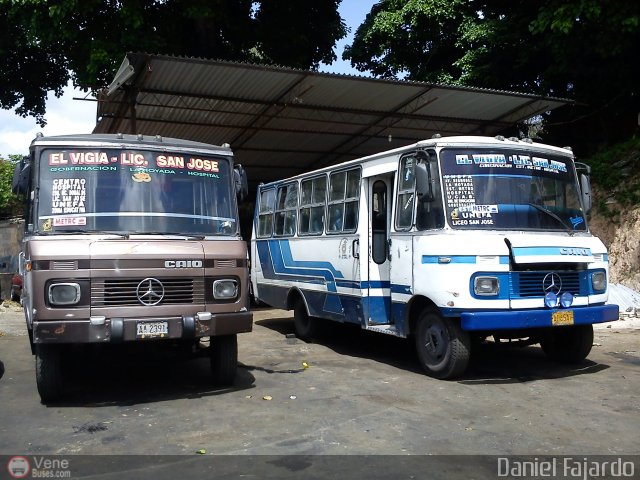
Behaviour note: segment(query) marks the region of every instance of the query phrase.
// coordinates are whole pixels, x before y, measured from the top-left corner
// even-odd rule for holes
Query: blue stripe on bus
[[[454,263],[461,264],[471,264],[476,263],[476,256],[453,255],[422,255],[422,263],[425,264],[450,264]],[[441,261],[441,259],[447,259],[450,261]]]
[[[393,284],[391,286],[391,291],[392,293],[403,294],[411,295],[412,293],[411,287],[407,285]]]
[[[357,281],[349,280],[336,280],[336,284],[338,287],[354,289],[360,289],[361,287],[361,283]]]
[[[329,261],[302,261],[294,260],[288,240],[266,240],[255,242],[263,274],[266,279],[300,283],[326,285],[327,292],[305,292],[305,297],[314,299],[313,306],[309,305],[313,311],[341,321],[347,321],[345,316],[354,298],[338,294],[337,287],[358,290],[361,296],[357,303],[366,302],[367,318],[371,318],[376,323],[385,323],[389,321],[388,313],[391,307],[391,300],[390,295],[380,295],[369,296],[365,293],[371,289],[389,289],[392,293],[411,294],[411,287],[407,285],[392,284],[387,280],[361,281],[344,279],[342,272],[335,268]],[[362,318],[362,310],[350,313]]]
[[[335,278],[344,278],[343,274],[334,267],[330,262],[322,261],[304,261],[294,260],[291,252],[290,245],[288,240],[268,240],[269,248],[274,265],[276,273],[284,273],[301,275],[322,276],[328,280],[335,281]]]
[[[322,261],[298,261],[293,258],[288,240],[269,240],[265,242],[258,242],[258,250],[265,278],[312,283],[323,283],[318,279],[323,278],[328,292],[337,293],[336,278],[344,278],[343,274],[334,268],[330,262]],[[324,311],[340,314],[345,313],[339,295],[326,295],[323,307]]]
[[[472,255],[423,255],[421,259],[421,264],[440,264],[444,265],[453,264],[476,264],[478,256]],[[509,256],[498,256],[499,264],[509,264]]]
[[[391,283],[388,281],[379,280],[375,280],[373,281],[364,281],[360,282],[360,288],[364,290],[369,289],[387,289],[391,288]]]

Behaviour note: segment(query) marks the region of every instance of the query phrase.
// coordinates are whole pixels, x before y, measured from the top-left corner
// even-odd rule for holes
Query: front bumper
[[[559,310],[553,309],[534,310],[490,311],[472,312],[467,312],[460,314],[462,330],[477,331],[481,330],[486,331],[511,330],[554,327],[552,320],[553,313]],[[602,305],[567,309],[573,311],[573,324],[578,325],[601,323],[619,320],[619,309],[617,305]]]
[[[149,322],[164,321],[168,322],[168,334],[162,337],[153,337],[160,340],[175,339],[188,339],[209,336],[219,336],[250,332],[253,325],[253,316],[251,312],[244,312],[213,314],[204,313],[191,316],[152,318],[109,318],[99,317],[83,320],[33,321],[33,343],[116,343],[130,341],[142,341],[136,334],[136,326],[138,322]]]

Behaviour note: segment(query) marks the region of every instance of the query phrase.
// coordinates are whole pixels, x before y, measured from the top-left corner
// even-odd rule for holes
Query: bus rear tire
[[[320,329],[319,320],[316,318],[308,315],[304,301],[302,299],[298,299],[294,307],[294,326],[297,337],[305,341],[310,341],[313,339],[318,337],[320,333]]]
[[[436,312],[429,310],[421,314],[417,324],[415,339],[417,353],[421,366],[429,376],[440,379],[449,379],[458,377],[464,373],[469,363],[471,342],[469,334],[461,328],[455,320],[446,320]]]
[[[210,340],[209,352],[212,380],[215,385],[222,386],[228,386],[233,384],[236,375],[238,360],[238,355],[237,334],[211,337]]]
[[[549,332],[540,342],[542,349],[548,358],[563,363],[576,363],[585,359],[589,354],[592,348],[593,342],[593,325],[576,325],[568,327],[559,327]]]
[[[57,401],[62,395],[62,370],[61,347],[58,345],[53,345],[35,344],[35,361],[36,381],[37,389],[43,404]]]

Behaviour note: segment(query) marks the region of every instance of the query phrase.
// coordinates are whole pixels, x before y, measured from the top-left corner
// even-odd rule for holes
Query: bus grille
[[[545,293],[543,286],[544,277],[550,272],[544,271],[542,272],[511,272],[511,298],[516,298],[543,297]],[[573,271],[567,272],[556,272],[560,277],[562,281],[562,285],[561,292],[568,292],[576,296],[581,294],[580,281],[580,272]],[[582,292],[583,296],[588,293]]]
[[[92,280],[91,292],[92,306],[97,307],[142,306],[137,294],[138,286],[143,279],[104,279]],[[171,305],[204,304],[204,278],[158,278],[164,288],[164,297],[157,305]]]

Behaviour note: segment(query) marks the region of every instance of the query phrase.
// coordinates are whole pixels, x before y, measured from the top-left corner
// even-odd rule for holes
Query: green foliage
[[[0,61],[4,67],[0,72],[0,108],[14,108],[22,116],[32,115],[43,126],[47,91],[51,91],[59,97],[70,79],[77,86],[87,89],[97,89],[107,86],[127,52],[140,52],[239,61],[255,61],[304,69],[317,68],[321,62],[330,63],[336,59],[332,49],[337,41],[346,35],[346,27],[338,12],[338,0],[21,0],[0,0]]]
[[[592,168],[592,180],[599,193],[599,199],[596,206],[603,215],[610,218],[616,218],[620,213],[621,209],[624,210],[630,207],[640,206],[640,138],[634,138],[628,140],[607,148],[585,160]]]
[[[353,66],[362,71],[371,71],[373,75],[383,77],[404,77],[411,79],[447,83],[456,82],[460,74],[459,69],[452,66],[451,61],[463,53],[456,43],[456,34],[459,24],[465,20],[468,2],[461,0],[385,0],[375,4],[363,23],[356,32],[353,44],[346,47],[343,58],[350,59]]]
[[[570,144],[581,154],[592,153],[602,146],[630,137],[637,130],[637,117],[640,105],[640,3],[623,0],[544,0],[537,2],[518,0],[507,2],[499,0],[381,0],[374,6],[343,55],[360,71],[370,70],[374,75],[515,91],[575,99],[575,105],[544,114],[548,143]]]
[[[12,193],[12,183],[13,175],[16,163],[23,157],[10,154],[10,159],[4,159],[0,158],[0,218],[16,217],[21,215],[23,202],[19,197]]]

